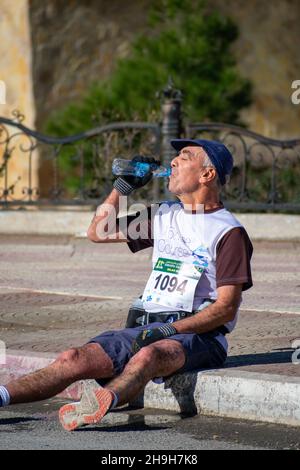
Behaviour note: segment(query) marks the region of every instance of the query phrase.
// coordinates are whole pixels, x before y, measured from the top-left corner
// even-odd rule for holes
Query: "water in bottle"
[[[169,177],[171,173],[171,168],[168,168],[158,165],[155,163],[135,162],[133,161],[122,159],[114,159],[112,166],[112,172],[115,176],[128,175],[140,177],[144,177],[148,173],[149,169],[152,171],[153,177]]]

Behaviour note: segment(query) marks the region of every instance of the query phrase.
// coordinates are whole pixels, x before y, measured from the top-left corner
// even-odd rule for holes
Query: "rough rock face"
[[[137,33],[147,30],[147,12],[152,0],[129,0],[125,2],[121,0],[51,0],[44,2],[37,0],[31,0],[31,7],[30,11],[33,43],[34,63],[33,71],[34,75],[35,96],[39,119],[38,126],[43,123],[50,111],[66,103],[78,98],[85,92],[87,85],[99,79],[107,78],[113,70],[116,59],[128,55],[130,48],[130,42]]]
[[[34,127],[35,115],[32,87],[30,26],[28,16],[28,4],[27,0],[19,1],[16,9],[16,3],[9,0],[1,0],[0,17],[0,80],[4,82],[6,90],[6,104],[0,104],[0,115],[6,117],[12,118],[12,111],[17,110],[26,115],[24,124],[30,127]],[[14,197],[18,197],[22,195],[22,191],[24,187],[28,187],[28,156],[19,150],[21,145],[28,149],[29,143],[28,139],[24,139],[17,137],[12,139],[8,149],[15,148],[12,156],[9,160],[7,165],[8,171],[8,186],[15,184],[14,189]],[[32,153],[33,161],[33,166],[32,185],[36,186],[36,179],[37,155]],[[5,134],[3,131],[0,136],[0,166],[3,160]],[[1,195],[4,187],[4,176],[1,172],[0,179],[0,193]]]
[[[147,17],[151,0],[129,0],[125,2],[118,0],[53,0],[46,2],[31,0],[31,20],[34,55],[34,82],[39,124],[44,121],[49,111],[81,96],[87,85],[95,80],[109,76],[114,66],[116,58],[125,56],[129,53],[131,41],[136,32],[147,31]],[[275,0],[271,2],[235,0],[208,0],[208,9],[216,8],[236,21],[240,29],[240,36],[234,47],[241,73],[250,78],[254,85],[254,102],[250,110],[244,111],[242,117],[249,125],[250,129],[272,137],[287,138],[300,136],[300,107],[291,103],[291,82],[300,78],[299,32],[300,12],[300,0]]]
[[[222,12],[231,16],[239,26],[240,36],[234,47],[235,54],[238,62],[238,66],[242,74],[251,79],[254,85],[254,101],[251,109],[243,112],[243,116],[250,129],[271,137],[284,138],[300,137],[300,105],[293,104],[291,100],[292,90],[291,85],[294,80],[300,79],[300,59],[299,48],[300,34],[299,30],[300,14],[300,2],[296,0],[273,0],[269,2],[263,2],[259,0],[248,2],[241,0],[209,0],[210,4],[215,6]]]

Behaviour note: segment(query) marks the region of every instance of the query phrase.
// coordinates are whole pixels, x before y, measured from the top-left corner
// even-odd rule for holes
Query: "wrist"
[[[125,196],[129,195],[133,192],[134,188],[126,181],[123,178],[119,177],[118,177],[113,184],[114,189],[116,189],[120,194]]]
[[[172,336],[178,333],[177,332],[177,331],[173,324],[169,323],[167,323],[160,327],[159,328],[159,329],[163,334],[166,337]]]

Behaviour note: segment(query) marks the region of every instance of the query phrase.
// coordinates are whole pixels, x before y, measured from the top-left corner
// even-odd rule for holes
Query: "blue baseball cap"
[[[198,146],[203,148],[207,154],[216,169],[221,185],[224,185],[226,182],[226,175],[230,175],[232,171],[233,165],[233,159],[232,155],[225,145],[218,141],[214,141],[210,140],[202,139],[189,140],[185,139],[174,139],[170,141],[170,142],[174,149],[179,152],[186,146]]]

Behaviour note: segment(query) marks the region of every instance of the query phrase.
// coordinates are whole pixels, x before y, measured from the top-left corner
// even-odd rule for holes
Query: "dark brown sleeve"
[[[136,214],[127,216],[127,234],[128,246],[130,250],[134,253],[139,251],[153,246],[153,242],[151,226],[151,206],[145,210],[141,212],[137,212]],[[122,225],[122,217],[118,221],[119,226]]]
[[[216,251],[216,283],[217,287],[228,285],[242,284],[242,290],[244,291],[253,286],[252,279],[250,262],[253,251],[253,247],[251,242],[245,229],[241,227],[237,227],[226,233],[218,243]]]

